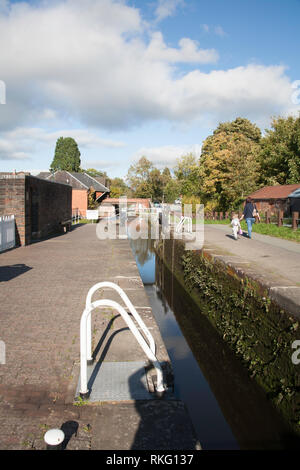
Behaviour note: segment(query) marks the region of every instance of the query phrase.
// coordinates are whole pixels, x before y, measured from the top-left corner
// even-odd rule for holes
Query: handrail
[[[180,221],[176,227],[175,231],[178,233],[180,229],[181,228],[182,228],[184,223],[187,222],[187,224],[188,232],[192,233],[192,221],[191,217],[183,216],[182,216],[180,220]]]
[[[156,389],[158,393],[163,393],[165,389],[163,382],[163,374],[161,366],[152,350],[150,348],[125,309],[115,301],[105,299],[101,299],[89,304],[89,306],[85,308],[82,315],[80,325],[80,396],[84,397],[88,396],[89,392],[87,384],[87,326],[88,320],[91,316],[92,310],[99,307],[111,307],[115,309],[120,313],[142,348],[155,368],[157,376],[157,384]]]
[[[91,287],[87,295],[86,302],[86,307],[87,309],[92,302],[92,297],[95,292],[100,289],[107,287],[111,288],[117,291],[132,315],[133,315],[146,337],[149,342],[150,349],[155,356],[156,352],[156,348],[154,339],[146,326],[140,317],[135,308],[121,287],[116,284],[112,282],[106,281],[102,282],[98,283]],[[92,340],[91,339],[91,316],[89,316],[87,327],[87,359],[90,364],[93,361],[91,347]]]

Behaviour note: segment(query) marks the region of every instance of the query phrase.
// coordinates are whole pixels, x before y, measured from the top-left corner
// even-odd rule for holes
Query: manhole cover
[[[93,402],[104,401],[117,401],[140,400],[154,399],[156,397],[149,392],[148,388],[144,362],[104,362],[94,364],[87,367],[88,375],[88,388],[90,391],[89,401]],[[80,377],[76,392],[76,397],[79,395],[80,385]]]

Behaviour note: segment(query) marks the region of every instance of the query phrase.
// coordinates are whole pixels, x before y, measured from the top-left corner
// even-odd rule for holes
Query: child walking
[[[231,227],[232,225],[232,232],[235,239],[236,241],[238,238],[238,234],[241,230],[241,227],[239,217],[237,213],[233,213],[232,216]]]

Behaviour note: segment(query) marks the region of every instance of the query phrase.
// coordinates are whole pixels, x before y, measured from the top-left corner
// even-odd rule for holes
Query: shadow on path
[[[24,264],[16,264],[14,265],[0,266],[0,282],[8,281],[20,275],[25,273],[33,268],[28,266]]]

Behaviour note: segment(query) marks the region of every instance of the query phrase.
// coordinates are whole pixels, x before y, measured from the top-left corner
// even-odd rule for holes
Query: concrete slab
[[[146,400],[155,398],[154,394],[149,391],[147,383],[146,368],[146,362],[135,361],[133,362],[109,362],[97,363],[92,366],[88,366],[88,388],[90,391],[89,402],[117,402],[137,400]],[[80,385],[79,380],[76,392],[76,397],[79,397]]]

